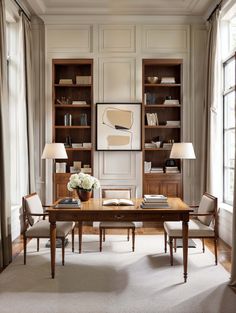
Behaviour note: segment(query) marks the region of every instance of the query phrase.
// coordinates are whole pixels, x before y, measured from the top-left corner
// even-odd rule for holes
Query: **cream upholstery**
[[[44,212],[44,208],[40,200],[39,196],[35,193],[22,197],[22,204],[24,219],[24,229],[23,233],[24,243],[24,264],[26,264],[26,258],[27,238],[37,238],[37,252],[39,249],[39,238],[50,238],[50,225],[49,220],[44,218],[48,215]],[[66,237],[71,230],[72,234],[72,251],[74,251],[74,230],[75,222],[56,222],[56,237],[61,239],[62,245],[62,263],[64,266],[64,242]]]
[[[214,199],[207,197],[209,196],[203,195],[199,205],[198,212],[199,214],[212,213],[214,212],[215,206]],[[199,221],[204,224],[208,226],[209,226],[212,220],[213,216],[212,215],[210,216],[198,216]]]
[[[189,231],[188,233],[189,237],[213,237],[215,236],[214,231],[215,230],[211,227],[201,223],[199,220],[195,219],[193,221],[193,219],[189,221]],[[170,237],[182,237],[182,222],[165,222],[164,224],[164,228],[167,233]]]
[[[49,238],[50,236],[50,222],[49,224],[48,220],[41,220],[36,223],[35,223],[33,227],[31,227],[26,231],[25,236],[31,238],[36,238],[40,236],[40,238]],[[74,222],[57,222],[56,227],[56,236],[59,237],[66,237],[74,226]]]
[[[102,251],[102,238],[103,236],[103,241],[105,241],[105,235],[106,229],[127,229],[127,238],[129,241],[129,234],[130,228],[132,231],[132,249],[134,252],[135,236],[135,227],[136,227],[134,222],[108,222],[104,221],[106,222],[100,222],[99,226],[100,242],[100,251]],[[131,190],[129,189],[106,189],[102,191],[102,197],[107,198],[114,199],[112,198],[119,199],[130,199],[131,197]]]
[[[203,251],[205,251],[204,242],[204,238],[211,238],[214,240],[215,256],[215,264],[217,264],[217,239],[218,235],[217,222],[217,198],[205,192],[200,202],[197,213],[192,214],[194,218],[190,219],[189,223],[188,238],[198,238],[202,239]],[[167,236],[169,237],[170,255],[171,265],[173,265],[173,238],[175,241],[175,251],[176,249],[176,238],[182,238],[182,222],[170,222],[166,221],[168,222],[164,222],[165,249],[165,253],[167,250]]]

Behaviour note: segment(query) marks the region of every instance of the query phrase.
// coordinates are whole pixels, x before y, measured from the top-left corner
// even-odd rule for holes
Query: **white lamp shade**
[[[45,147],[44,148],[43,153],[41,157],[43,159],[67,159],[68,157],[66,152],[65,147],[63,143],[46,143]]]
[[[174,143],[171,150],[170,157],[170,158],[177,159],[196,159],[196,158],[192,143],[186,143],[183,142],[179,143]]]

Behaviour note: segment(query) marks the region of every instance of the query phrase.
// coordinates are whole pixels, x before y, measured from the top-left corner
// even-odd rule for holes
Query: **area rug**
[[[141,313],[236,313],[236,295],[227,285],[229,278],[229,273],[220,265],[214,266],[214,255],[206,249],[206,253],[202,253],[200,240],[196,249],[189,249],[188,276],[188,283],[183,283],[182,249],[178,249],[174,256],[174,267],[170,266],[169,252],[165,255],[163,237],[159,235],[136,236],[135,252],[131,252],[131,242],[126,242],[126,236],[116,235],[107,235],[102,252],[99,252],[98,235],[83,235],[83,252],[79,255],[77,248],[73,254],[71,248],[71,240],[66,249],[65,266],[61,266],[61,249],[57,249],[57,255],[56,276],[54,280],[50,278],[50,258],[49,249],[45,247],[46,240],[41,241],[40,251],[36,252],[36,241],[32,240],[28,245],[27,265],[23,265],[23,254],[19,255],[8,268],[0,274],[0,313],[7,313]]]

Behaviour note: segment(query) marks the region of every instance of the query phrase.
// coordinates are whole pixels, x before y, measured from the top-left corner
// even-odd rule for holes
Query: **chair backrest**
[[[44,210],[40,199],[37,193],[33,193],[29,195],[23,197],[22,200],[23,209],[24,213],[28,220],[30,225],[33,226],[34,223],[40,219],[40,217],[38,216],[33,216],[31,215],[43,214],[44,212]]]
[[[129,189],[103,189],[102,192],[102,197],[105,198],[109,198],[126,199],[130,199],[131,197],[131,190]]]
[[[207,193],[204,193],[200,202],[198,210],[198,213],[203,214],[211,213],[215,213],[215,217],[217,213],[217,198]],[[208,226],[209,226],[212,221],[214,217],[213,215],[208,215],[210,216],[198,216],[199,221],[204,224]]]

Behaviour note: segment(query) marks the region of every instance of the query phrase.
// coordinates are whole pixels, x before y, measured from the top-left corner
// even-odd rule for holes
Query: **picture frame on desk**
[[[141,103],[117,103],[107,102],[105,103],[96,103],[96,150],[101,151],[141,151]]]

